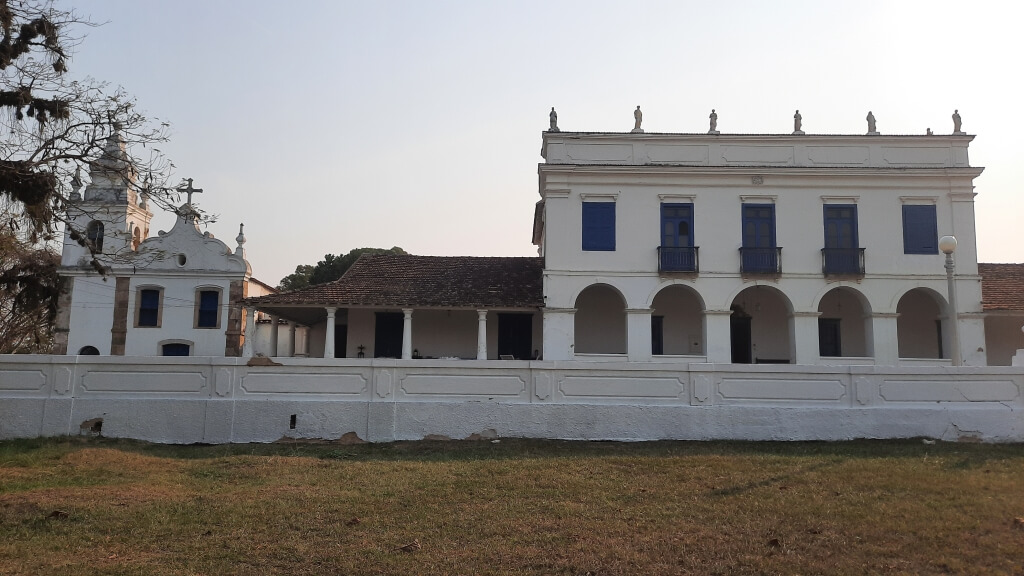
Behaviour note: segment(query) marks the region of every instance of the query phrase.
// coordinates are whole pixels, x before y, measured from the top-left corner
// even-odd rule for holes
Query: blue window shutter
[[[587,251],[615,251],[615,202],[583,202],[582,207],[582,250]]]
[[[903,220],[904,250],[905,254],[938,254],[938,248],[936,205],[903,205]]]

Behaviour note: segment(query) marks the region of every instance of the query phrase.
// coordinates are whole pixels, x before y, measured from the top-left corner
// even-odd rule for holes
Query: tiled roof
[[[979,263],[979,273],[982,278],[982,304],[985,311],[1003,310],[1016,311],[1024,311],[1024,264],[991,264]]]
[[[310,305],[403,307],[454,307],[535,308],[543,305],[542,281],[543,259],[535,257],[453,257],[398,255],[362,255],[340,279],[304,289],[248,299],[255,306]]]

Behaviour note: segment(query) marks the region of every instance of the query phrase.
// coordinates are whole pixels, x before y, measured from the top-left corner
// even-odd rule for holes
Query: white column
[[[651,325],[652,309],[626,309],[627,329],[627,359],[632,362],[643,361],[649,361],[653,358],[652,349],[652,329]]]
[[[898,364],[898,313],[874,313],[871,318],[872,326],[872,352],[875,361],[875,365],[894,366]]]
[[[332,307],[326,308],[327,315],[325,341],[323,357],[326,358],[335,358],[335,328],[336,308]]]
[[[485,360],[488,358],[487,349],[487,310],[477,310],[478,316],[478,330],[477,353],[477,360]]]
[[[294,357],[296,353],[296,323],[293,321],[288,321],[289,333],[288,357]]]
[[[402,311],[404,315],[403,326],[402,359],[411,359],[413,347],[412,344],[412,319],[413,309],[403,309]]]
[[[547,361],[566,360],[574,360],[574,319],[575,309],[545,308],[543,312],[543,360]]]
[[[278,326],[279,318],[272,314],[270,317],[271,322],[270,339],[270,345],[269,356],[276,357],[279,355],[279,324]]]
[[[255,328],[255,308],[250,307],[246,309],[246,321],[244,333],[244,340],[242,353],[242,357],[253,357],[253,344]]]
[[[795,363],[803,365],[814,365],[820,363],[820,354],[818,332],[818,319],[821,312],[793,312],[793,337],[791,341],[794,351]]]
[[[708,363],[727,364],[732,362],[731,329],[731,320],[732,310],[705,310],[704,315],[705,330],[704,341],[705,352]]]

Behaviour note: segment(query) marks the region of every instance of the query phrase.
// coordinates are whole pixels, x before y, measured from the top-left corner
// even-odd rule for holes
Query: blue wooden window
[[[824,219],[825,249],[855,249],[859,247],[858,238],[857,210],[855,205],[824,205]]]
[[[143,327],[158,327],[160,300],[160,291],[156,289],[142,289],[139,294],[138,326]]]
[[[190,356],[190,345],[183,343],[170,343],[162,345],[162,356]]]
[[[903,228],[904,254],[938,254],[937,218],[935,205],[903,205]]]
[[[775,226],[775,204],[743,204],[742,209],[742,247],[741,251],[742,259],[741,268],[744,273],[776,273],[780,272]]]
[[[775,227],[775,206],[771,204],[743,204],[743,248],[774,248],[776,240]]]
[[[582,250],[587,251],[615,251],[615,210],[616,204],[612,202],[583,202],[582,207]]]
[[[662,204],[661,208],[662,224],[662,247],[694,247],[693,228],[693,204]]]
[[[213,290],[204,290],[200,292],[199,307],[197,323],[198,327],[203,328],[216,328],[218,325],[219,291]]]

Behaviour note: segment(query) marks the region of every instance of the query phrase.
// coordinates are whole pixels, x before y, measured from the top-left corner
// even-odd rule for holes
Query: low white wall
[[[200,357],[172,358],[41,356],[0,356],[0,438],[71,435],[87,432],[102,418],[101,435],[171,443],[267,442],[290,438],[336,439],[350,432],[367,441],[420,439],[430,435],[464,438],[474,436],[641,440],[670,439],[824,440],[916,437],[1013,442],[1024,441],[1024,367],[929,367],[722,365],[699,363],[570,362],[312,359],[280,358],[281,366],[248,367],[243,359]]]

